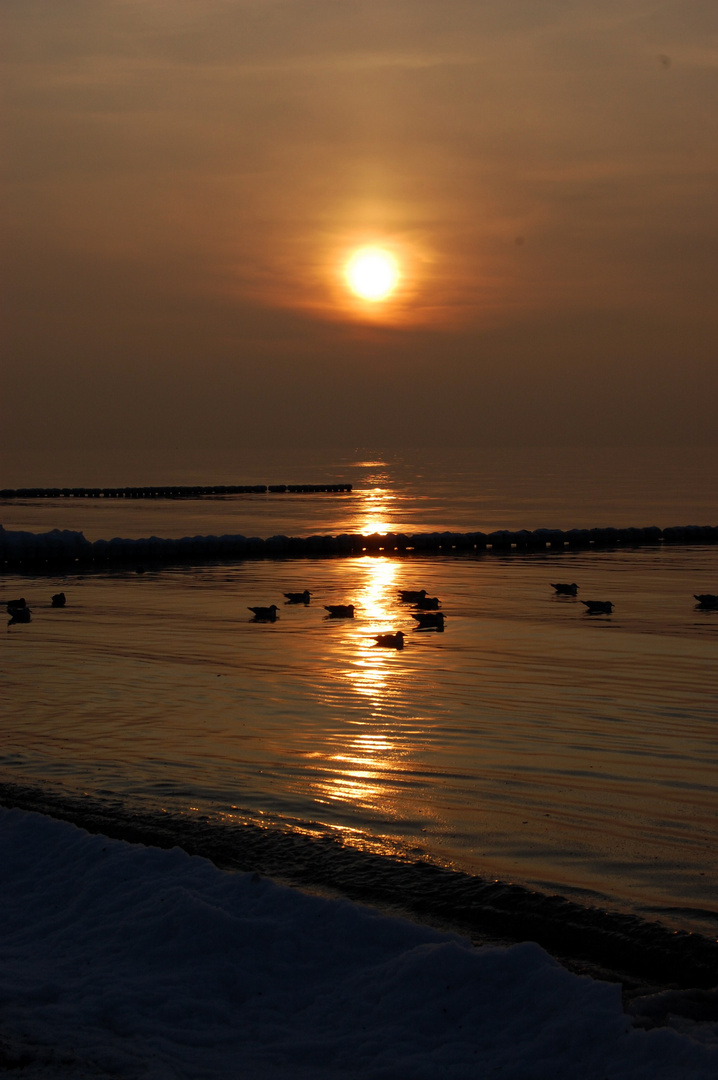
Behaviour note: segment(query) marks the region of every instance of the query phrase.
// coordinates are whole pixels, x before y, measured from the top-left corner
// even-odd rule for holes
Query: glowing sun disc
[[[395,258],[388,252],[379,248],[364,248],[354,253],[347,264],[345,270],[346,279],[352,291],[362,299],[373,301],[385,299],[394,291],[399,279],[399,269]]]

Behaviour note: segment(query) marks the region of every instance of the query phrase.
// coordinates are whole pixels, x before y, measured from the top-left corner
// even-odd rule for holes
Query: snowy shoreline
[[[52,790],[5,783],[0,785],[0,806],[42,813],[106,837],[162,849],[179,847],[189,854],[207,858],[222,870],[258,873],[290,886],[326,896],[370,905],[383,914],[408,918],[420,924],[470,937],[476,944],[509,945],[528,940],[536,941],[569,970],[620,983],[626,999],[664,989],[710,989],[718,980],[718,942],[629,914],[578,904],[562,896],[542,894],[508,882],[485,880],[441,867],[423,859],[414,861],[354,849],[329,836],[318,838],[284,830],[213,820],[202,814],[187,815],[130,808],[86,796],[60,795]]]
[[[254,874],[222,872],[204,858],[112,840],[40,814],[0,809],[0,852],[7,882],[0,895],[0,1042],[24,1056],[23,1077],[123,1077],[151,1080],[215,1080],[237,1076],[291,1080],[346,1078],[369,1080],[469,1080],[497,1070],[515,1080],[559,1080],[571,1078],[626,1080],[710,1080],[718,1067],[718,1024],[666,1015],[659,1021],[672,1027],[637,1028],[622,1008],[619,986],[569,973],[536,944],[476,948],[466,939],[377,913],[347,901],[310,896]],[[635,1008],[651,1023],[666,1006],[660,994]]]

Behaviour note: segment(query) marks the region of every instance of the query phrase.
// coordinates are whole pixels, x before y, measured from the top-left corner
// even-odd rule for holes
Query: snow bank
[[[399,1080],[475,1079],[496,1074],[512,1080],[677,1080],[716,1080],[718,1050],[670,1030],[635,1031],[622,1010],[618,986],[570,975],[536,945],[475,949],[465,940],[374,913],[352,904],[307,896],[251,874],[225,874],[203,859],[92,836],[69,824],[15,810],[0,810],[0,861],[5,873],[0,897],[0,1011],[5,1045],[32,1047],[33,1060],[22,1076],[117,1076],[158,1080],[228,1078]]]

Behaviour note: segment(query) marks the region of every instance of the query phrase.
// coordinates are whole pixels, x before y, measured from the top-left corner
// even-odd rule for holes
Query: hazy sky
[[[0,440],[7,451],[25,440],[47,448],[133,446],[145,451],[275,444],[711,443],[717,440],[718,4],[710,0],[0,0],[3,49],[3,344]],[[388,301],[365,303],[348,292],[342,269],[354,249],[375,243],[394,253],[402,270],[399,288]]]

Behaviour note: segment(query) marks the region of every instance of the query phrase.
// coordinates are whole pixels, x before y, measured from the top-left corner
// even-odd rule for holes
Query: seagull
[[[718,595],[712,594],[694,594],[694,598],[698,601],[700,607],[706,609],[718,609]]]
[[[576,583],[555,583],[557,584],[550,583],[552,588],[554,588],[557,595],[564,595],[577,596],[578,586]]]
[[[64,607],[66,603],[66,598],[64,592],[62,592],[57,594],[53,594],[51,598],[51,607]]]
[[[278,609],[277,605],[273,604],[268,607],[259,606],[247,608],[254,613],[255,620],[260,621],[275,621],[277,617],[277,613]]]
[[[355,609],[354,605],[348,604],[350,605],[333,605],[325,606],[325,610],[329,611],[329,617],[338,618],[353,618]]]
[[[441,606],[438,597],[426,597],[421,598],[416,601],[416,605],[419,609],[432,611],[436,610]]]
[[[395,633],[388,633],[375,635],[375,645],[399,649],[404,647],[404,633],[400,630]]]
[[[416,603],[421,600],[426,596],[426,592],[425,588],[420,590],[399,590],[399,597],[402,602],[411,603]]]
[[[613,606],[612,601],[604,601],[592,600],[590,601],[581,601],[588,609],[587,613],[591,615],[601,613],[611,614]]]
[[[418,626],[414,628],[415,630],[432,629],[443,632],[445,616],[442,612],[420,612],[412,615],[413,618],[418,621]]]
[[[8,613],[12,616],[8,621],[8,626],[18,623],[29,623],[31,620],[31,610],[27,605],[14,607],[8,606]]]
[[[302,593],[293,593],[295,592],[284,593],[284,595],[288,604],[298,604],[302,603],[308,605],[310,601],[310,591],[305,589]]]

